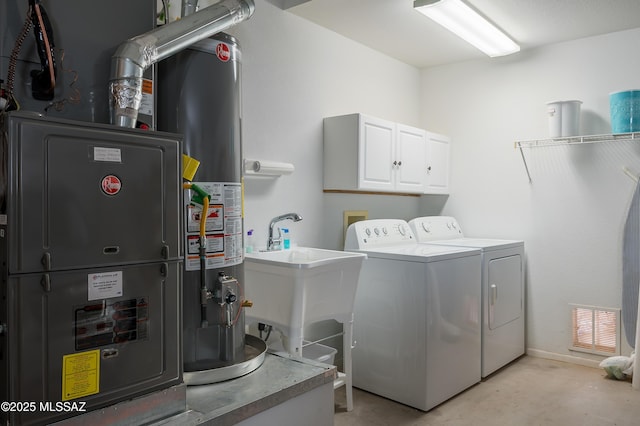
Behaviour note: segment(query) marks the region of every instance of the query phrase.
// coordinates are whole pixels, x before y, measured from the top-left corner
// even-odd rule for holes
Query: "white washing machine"
[[[363,261],[354,303],[353,386],[422,410],[427,411],[480,381],[481,377],[480,281],[481,261],[480,250],[456,247],[433,246],[418,244],[406,221],[392,219],[359,221],[349,226],[345,241],[345,250],[366,253],[368,257]]]
[[[484,378],[525,353],[525,328],[524,251],[524,242],[519,240],[511,240],[476,238],[465,238],[456,218],[444,216],[430,216],[412,219],[409,224],[419,243],[451,247],[455,246],[481,249],[482,253],[482,377]]]

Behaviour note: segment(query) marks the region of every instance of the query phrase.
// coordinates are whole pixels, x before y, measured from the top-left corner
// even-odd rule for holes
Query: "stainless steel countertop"
[[[271,354],[267,353],[263,364],[253,372],[232,380],[208,385],[188,386],[187,391],[187,411],[154,424],[158,426],[169,425],[232,425],[304,393],[330,382],[333,382],[337,374],[336,367],[301,358],[297,358],[284,354]]]

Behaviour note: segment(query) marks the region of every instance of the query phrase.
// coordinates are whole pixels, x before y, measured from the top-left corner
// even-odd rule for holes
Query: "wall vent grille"
[[[610,356],[616,355],[620,355],[620,309],[616,308],[609,308],[570,304],[572,328],[572,341],[570,350]]]

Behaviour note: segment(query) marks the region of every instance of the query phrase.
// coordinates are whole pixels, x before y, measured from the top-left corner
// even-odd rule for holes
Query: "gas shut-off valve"
[[[228,276],[223,272],[218,273],[217,287],[215,291],[216,297],[213,298],[221,307],[224,306],[225,312],[226,326],[230,328],[233,324],[232,318],[233,304],[238,300],[234,290],[238,288],[238,282],[235,278]]]
[[[238,287],[238,283],[237,279],[227,275],[223,272],[219,272],[217,280],[213,292],[212,292],[205,288],[202,289],[201,294],[201,305],[206,306],[208,300],[212,299],[222,307],[224,307],[225,313],[225,325],[230,328],[233,324],[232,316],[233,308],[233,304],[238,301],[236,290]]]

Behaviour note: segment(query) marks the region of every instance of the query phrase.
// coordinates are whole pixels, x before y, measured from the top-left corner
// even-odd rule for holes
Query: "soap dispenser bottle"
[[[290,236],[288,228],[281,228],[282,237],[283,243],[283,249],[287,250],[291,248]]]
[[[245,252],[248,253],[252,253],[254,248],[253,245],[253,235],[254,229],[249,229],[251,230],[248,230],[245,242]]]

